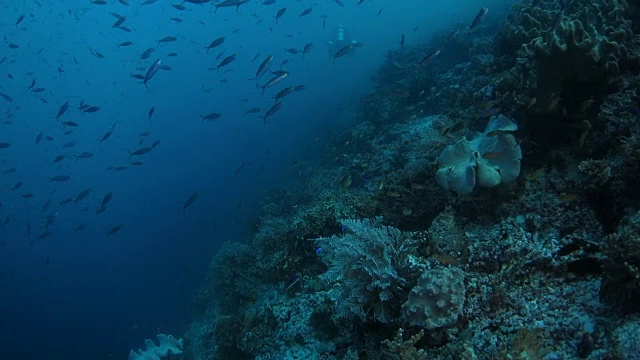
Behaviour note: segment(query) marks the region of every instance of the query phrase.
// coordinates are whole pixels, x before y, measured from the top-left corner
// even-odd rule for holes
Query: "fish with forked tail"
[[[275,85],[283,80],[287,77],[289,73],[285,71],[282,71],[269,80],[265,85],[261,86],[257,84],[255,85],[258,87],[262,89],[262,94],[264,94],[265,89],[268,87],[274,86]]]
[[[264,124],[266,124],[266,120],[267,118],[272,116],[280,110],[283,104],[284,103],[280,101],[273,105],[265,114],[266,115],[260,116],[263,118]]]
[[[147,84],[150,79],[154,77],[155,73],[156,74],[160,67],[161,61],[161,59],[158,59],[149,67],[144,77],[144,81],[143,82],[146,88],[148,89],[148,85]]]
[[[487,13],[488,12],[488,8],[486,7],[482,7],[474,19],[472,23],[469,27],[469,31],[470,30],[476,27],[482,19]]]
[[[200,194],[199,192],[195,192],[189,197],[183,206],[182,210],[183,214],[185,213],[187,208],[191,206],[200,196]]]
[[[110,229],[106,234],[107,237],[116,233],[120,231],[123,226],[123,224],[118,224]]]
[[[230,7],[235,6],[236,8],[236,12],[238,12],[239,8],[239,6],[248,2],[250,0],[225,0],[221,2],[217,4],[216,4],[214,12],[218,12],[216,11],[221,7]]]

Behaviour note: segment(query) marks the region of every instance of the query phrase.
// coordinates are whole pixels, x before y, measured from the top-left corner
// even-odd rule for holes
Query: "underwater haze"
[[[0,110],[3,114],[0,135],[0,331],[4,359],[119,359],[158,333],[182,334],[190,318],[190,303],[202,281],[212,256],[223,242],[244,240],[249,222],[262,206],[266,191],[275,183],[294,181],[299,170],[289,165],[295,162],[313,163],[325,149],[325,140],[352,122],[362,97],[370,91],[372,77],[390,50],[399,48],[402,35],[407,44],[426,43],[435,31],[443,32],[472,20],[479,8],[477,1],[348,0],[341,7],[336,1],[278,1],[270,5],[253,0],[236,8],[186,2],[122,0],[68,1],[4,1],[0,17],[3,39],[0,55]],[[356,45],[340,57],[329,46],[341,27]],[[510,2],[494,3],[484,22],[498,21],[500,5],[507,9]],[[269,71],[254,81],[259,65],[269,55],[274,56]],[[286,70],[287,78],[263,90],[257,87],[282,74],[276,70]],[[279,101],[273,98],[278,91],[299,85]],[[224,37],[222,44],[206,49],[214,40]],[[312,46],[304,56],[299,52],[310,42]],[[276,22],[276,12],[287,9]],[[309,7],[312,12],[298,16]]]

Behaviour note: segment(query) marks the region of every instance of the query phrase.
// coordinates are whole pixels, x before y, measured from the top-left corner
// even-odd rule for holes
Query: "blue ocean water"
[[[407,43],[425,43],[435,31],[444,31],[475,17],[479,5],[472,0],[443,2],[368,0],[359,5],[353,0],[341,7],[333,1],[278,1],[270,6],[254,0],[240,6],[211,11],[213,6],[163,1],[141,6],[140,1],[120,2],[55,1],[51,0],[4,2],[0,16],[3,38],[0,54],[0,104],[0,143],[9,144],[0,151],[0,339],[3,359],[119,359],[159,332],[181,334],[190,318],[190,301],[204,276],[211,257],[223,242],[244,239],[247,224],[263,204],[267,191],[274,183],[295,182],[297,171],[292,162],[312,163],[325,149],[324,139],[351,123],[360,98],[370,90],[371,78],[389,51],[398,47],[402,33]],[[290,73],[282,83],[261,93],[253,78],[260,63],[268,55],[274,55],[272,70],[283,68]],[[360,46],[344,57],[333,60],[327,45],[341,25]],[[283,87],[304,84],[306,89],[285,97],[281,110],[264,121],[260,118],[274,103],[272,96]],[[159,70],[148,82],[148,89],[130,74],[143,74],[158,58],[172,70]],[[305,57],[285,52],[287,48],[302,49],[309,42],[314,47]],[[217,70],[210,70],[226,56],[237,53],[235,61]],[[205,47],[219,36],[225,38],[223,45],[206,52]],[[133,156],[129,153],[158,142],[146,155]],[[213,122],[202,122],[201,117],[214,111],[222,115]],[[182,213],[186,200],[195,192],[201,196]],[[86,198],[64,204],[65,199],[75,199],[84,189],[91,189]],[[280,8],[288,9],[277,25],[273,17]],[[106,194],[113,193],[103,212],[97,213]],[[82,112],[82,103],[101,108],[94,112]],[[111,25],[121,16],[128,31]],[[148,48],[156,49],[147,60],[139,57]],[[175,42],[158,43],[165,36],[176,36]],[[53,176],[70,176],[69,181],[52,181]],[[250,108],[261,108],[258,114],[244,114]],[[75,158],[85,151],[94,154],[89,158]],[[493,8],[486,21],[497,21]],[[307,8],[314,9],[307,16],[298,17]],[[64,103],[70,107],[56,119]],[[270,78],[266,74],[257,82],[263,84]],[[186,9],[181,11],[171,4],[182,4]],[[131,40],[129,47],[117,45]],[[117,225],[122,228],[107,236]]]

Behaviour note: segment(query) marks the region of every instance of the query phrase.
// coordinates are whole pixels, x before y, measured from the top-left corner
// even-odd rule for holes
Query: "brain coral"
[[[421,276],[416,286],[411,290],[408,300],[403,304],[402,308],[404,319],[409,325],[422,327],[427,329],[431,329],[448,326],[455,324],[463,308],[466,291],[464,280],[464,274],[460,269],[452,267],[426,270]]]

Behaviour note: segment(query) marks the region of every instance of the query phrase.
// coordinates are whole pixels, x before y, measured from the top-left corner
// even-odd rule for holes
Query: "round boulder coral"
[[[464,274],[461,269],[453,268],[444,268],[427,270],[421,276],[416,286],[411,290],[408,300],[403,304],[402,309],[404,318],[407,323],[412,326],[417,326],[428,329],[450,326],[456,323],[463,308],[466,291],[464,281]]]

